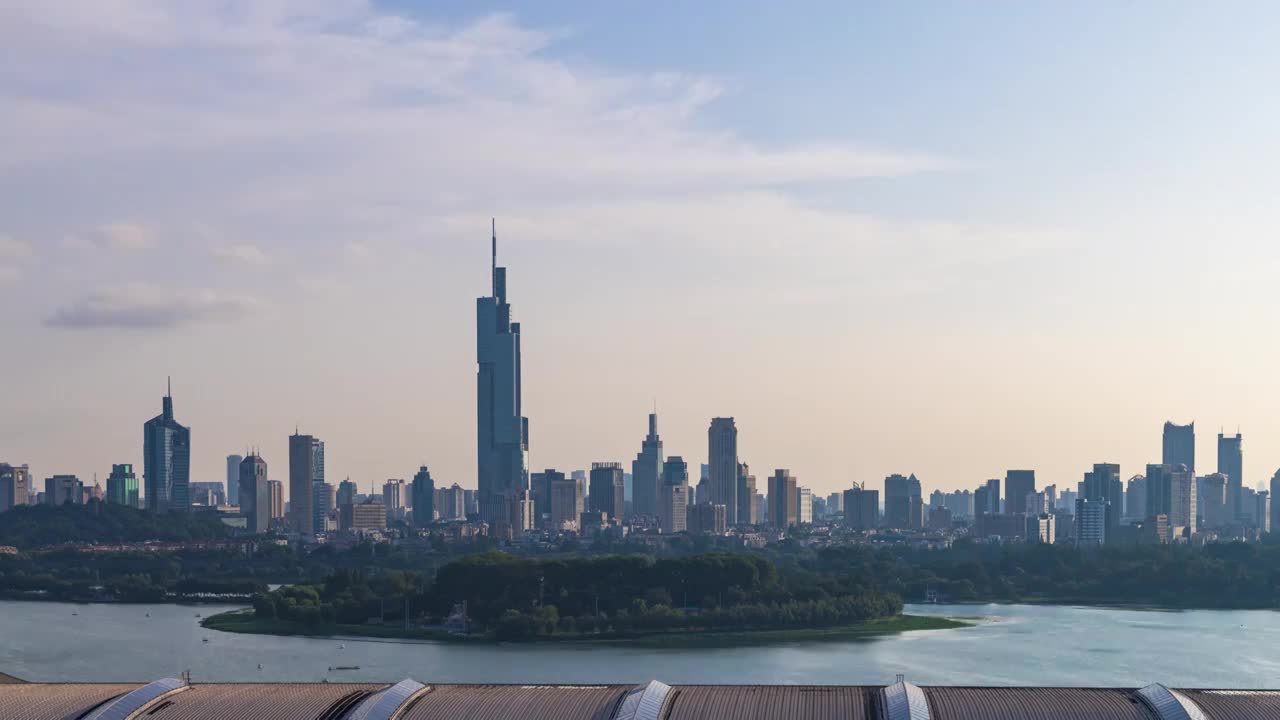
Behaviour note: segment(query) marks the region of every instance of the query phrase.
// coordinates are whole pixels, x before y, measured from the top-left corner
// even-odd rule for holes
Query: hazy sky
[[[108,473],[111,462],[141,463],[142,422],[159,412],[166,375],[173,375],[178,419],[193,427],[194,480],[222,479],[225,454],[258,445],[276,478],[287,478],[287,436],[297,426],[326,440],[329,478],[380,482],[428,464],[439,482],[475,487],[475,297],[488,293],[489,217],[497,216],[500,254],[524,337],[524,382],[533,467],[569,469],[635,457],[655,397],[666,452],[704,463],[711,416],[737,417],[741,457],[761,477],[782,466],[820,493],[913,471],[929,489],[971,488],[1011,467],[1037,469],[1040,482],[1072,487],[1093,462],[1118,462],[1126,476],[1159,459],[1161,423],[1197,421],[1200,470],[1213,468],[1218,427],[1244,431],[1245,484],[1267,480],[1280,464],[1278,300],[1280,10],[1272,3],[1108,2],[872,3],[435,3],[286,0],[210,3],[22,0],[0,4],[0,372],[0,460],[31,463],[35,475]]]

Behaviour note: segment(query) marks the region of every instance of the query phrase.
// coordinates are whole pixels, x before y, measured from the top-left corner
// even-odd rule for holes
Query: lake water
[[[1280,611],[1194,611],[1172,612],[1013,605],[907,606],[908,613],[982,618],[976,627],[916,632],[867,640],[802,642],[778,645],[703,649],[658,649],[620,645],[475,645],[301,638],[229,634],[199,628],[196,616],[231,609],[217,606],[78,605],[55,603],[0,602],[0,671],[33,681],[145,681],[190,670],[196,681],[394,681],[409,676],[424,682],[639,683],[654,678],[674,683],[775,684],[884,684],[900,672],[918,684],[989,685],[1137,686],[1158,681],[1174,687],[1273,688],[1280,683]],[[361,667],[359,671],[328,671],[338,665]]]

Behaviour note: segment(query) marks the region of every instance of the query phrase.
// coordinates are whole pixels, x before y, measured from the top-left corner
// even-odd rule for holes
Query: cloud
[[[244,243],[218,247],[212,251],[214,257],[225,261],[253,266],[264,266],[270,264],[271,260],[260,248],[255,245]]]
[[[0,260],[15,261],[20,261],[31,257],[33,252],[29,244],[5,235],[0,235]]]
[[[252,297],[222,293],[212,290],[170,289],[137,283],[90,293],[57,310],[45,322],[46,326],[74,330],[119,328],[124,329],[158,330],[171,329],[202,323],[231,321],[246,317],[260,308],[262,303]]]
[[[0,287],[6,286],[16,282],[20,276],[20,273],[17,268],[10,266],[0,266]]]
[[[146,227],[133,223],[124,222],[102,225],[96,232],[94,238],[99,245],[113,250],[126,251],[142,250],[151,247],[153,243],[152,234]]]

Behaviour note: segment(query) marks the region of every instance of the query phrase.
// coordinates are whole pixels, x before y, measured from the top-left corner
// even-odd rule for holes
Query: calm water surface
[[[1280,684],[1280,611],[1195,611],[1173,612],[1006,605],[908,606],[908,613],[983,618],[974,628],[916,632],[870,640],[791,643],[782,645],[701,649],[658,649],[620,645],[473,645],[300,638],[228,634],[199,628],[196,616],[231,609],[217,606],[118,605],[0,602],[0,671],[35,681],[143,681],[190,670],[196,681],[392,681],[411,676],[425,682],[636,683],[655,678],[680,683],[769,683],[870,684],[891,682],[897,672],[920,684],[985,684],[1088,686],[1140,686],[1157,680],[1171,686],[1272,688]],[[361,667],[358,671],[328,671],[337,665]]]

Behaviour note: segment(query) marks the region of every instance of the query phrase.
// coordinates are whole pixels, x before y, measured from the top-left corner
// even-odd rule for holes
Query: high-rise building
[[[490,523],[505,522],[511,515],[509,505],[518,492],[528,490],[529,422],[522,414],[521,325],[511,320],[511,307],[508,302],[506,269],[496,265],[496,225],[492,233],[491,296],[478,298],[476,304],[477,336],[477,418],[478,488],[481,519]]]
[[[1120,478],[1119,464],[1109,463],[1094,464],[1092,471],[1084,474],[1079,497],[1094,500],[1105,500],[1107,504],[1107,538],[1117,539],[1124,506],[1124,486]]]
[[[738,502],[737,515],[738,523],[743,525],[750,524],[755,516],[754,508],[757,491],[756,477],[750,473],[748,463],[739,463],[738,468],[736,493]]]
[[[1036,492],[1035,470],[1007,470],[1005,481],[1005,504],[1004,513],[1009,514],[1023,514],[1027,513],[1025,505],[1027,494]]]
[[[649,414],[648,433],[643,442],[641,450],[632,463],[633,511],[635,515],[657,518],[658,514],[659,494],[663,461],[663,446],[657,430],[657,412]]]
[[[1027,519],[1027,527],[1026,538],[1029,543],[1054,544],[1056,537],[1056,515],[1045,512],[1035,514],[1028,514]]]
[[[1257,491],[1255,495],[1255,500],[1256,504],[1254,512],[1258,529],[1265,533],[1271,533],[1271,494],[1267,491]]]
[[[336,507],[336,488],[331,484],[323,482],[314,482],[312,486],[312,526],[317,534],[326,530],[326,521],[330,514]]]
[[[843,493],[839,492],[828,494],[827,501],[827,515],[830,517],[843,517]]]
[[[13,465],[6,463],[0,463],[0,513],[18,506],[28,505],[34,489],[31,483],[29,466],[25,464],[21,465]]]
[[[1147,518],[1163,515],[1167,516],[1171,535],[1176,537],[1185,530],[1189,534],[1195,533],[1195,521],[1197,514],[1195,481],[1191,471],[1185,465],[1149,464],[1146,471],[1147,485]]]
[[[147,509],[156,512],[190,512],[189,483],[190,479],[191,437],[189,428],[181,425],[175,419],[171,388],[162,401],[162,413],[144,424],[144,469],[145,501]]]
[[[45,480],[45,495],[46,503],[57,506],[68,503],[75,504],[84,504],[83,483],[74,475],[55,475]]]
[[[226,461],[226,492],[228,505],[239,507],[239,467],[244,457],[235,453],[227,456]]]
[[[1195,441],[1194,422],[1187,425],[1177,425],[1171,422],[1166,422],[1163,429],[1162,446],[1162,464],[1172,466],[1185,465],[1194,477],[1195,467]]]
[[[1076,527],[1075,534],[1077,546],[1094,546],[1106,544],[1108,540],[1106,532],[1107,527],[1108,503],[1102,499],[1078,498],[1075,502],[1074,522]]]
[[[796,478],[786,469],[777,469],[768,482],[769,521],[775,528],[782,529],[795,526],[798,520],[797,505],[798,495]]]
[[[269,521],[273,522],[282,520],[284,517],[284,493],[283,482],[278,480],[268,480],[267,485],[268,489]]]
[[[718,417],[712,419],[708,432],[709,448],[708,452],[709,468],[708,481],[709,497],[704,499],[699,495],[698,502],[708,501],[715,505],[725,505],[726,522],[730,527],[738,524],[737,512],[739,507],[737,495],[738,483],[738,468],[737,429],[733,417]]]
[[[797,487],[797,504],[796,509],[797,523],[800,525],[808,525],[813,523],[813,505],[814,501],[811,489],[806,487]]]
[[[437,510],[441,520],[466,520],[466,491],[455,482],[451,487],[441,490],[441,501]]]
[[[222,481],[189,482],[189,496],[192,506],[217,507],[227,505],[226,493]]]
[[[688,517],[690,501],[690,490],[687,464],[681,456],[670,456],[664,462],[662,470],[662,481],[659,500],[659,526],[662,532],[669,534],[687,531],[688,527]]]
[[[424,528],[433,523],[435,514],[434,501],[435,484],[426,465],[422,465],[413,478],[411,489],[413,513],[413,523],[415,528]]]
[[[598,462],[592,464],[590,475],[589,510],[607,513],[610,520],[619,521],[623,516],[625,500],[625,487],[622,466],[616,462]]]
[[[386,510],[388,523],[404,519],[405,497],[405,484],[403,479],[388,479],[382,486],[383,504]]]
[[[688,520],[688,532],[695,534],[705,534],[724,535],[727,531],[727,514],[725,505],[710,503],[698,503],[690,509]]]
[[[923,519],[923,505],[918,513],[913,512],[912,497],[916,498],[918,504],[922,502],[920,482],[913,474],[909,476],[903,476],[898,473],[885,477],[885,526],[893,528],[907,528],[913,526],[912,520],[916,513],[920,515],[920,522],[915,523],[914,527],[921,527]]]
[[[1145,519],[1147,506],[1146,495],[1147,482],[1144,475],[1134,475],[1128,481],[1126,489],[1125,508],[1125,517],[1132,519]]]
[[[584,498],[577,481],[563,473],[548,469],[546,473],[550,496],[548,506],[550,529],[555,532],[578,529],[580,517],[584,511]]]
[[[290,525],[296,531],[304,535],[312,535],[323,530],[323,525],[317,528],[313,484],[325,482],[324,444],[319,438],[309,435],[303,435],[296,432],[289,437],[289,495]]]
[[[1227,517],[1233,522],[1240,520],[1247,510],[1241,504],[1241,490],[1243,486],[1242,461],[1242,436],[1238,433],[1232,437],[1219,433],[1217,447],[1217,472],[1228,477],[1226,493],[1226,507]]]
[[[1274,501],[1280,497],[1280,470],[1277,470],[1270,482],[1270,486],[1269,495],[1271,499],[1269,517],[1270,527],[1273,532],[1280,532],[1280,502]]]
[[[1218,473],[1196,478],[1198,514],[1201,526],[1206,529],[1219,529],[1235,522],[1236,518],[1228,516],[1227,492],[1229,485],[1229,480],[1227,475]]]
[[[240,508],[246,519],[246,529],[253,534],[261,534],[267,532],[270,526],[271,514],[271,504],[267,463],[260,457],[252,453],[241,460],[238,477]]]
[[[360,502],[341,506],[339,513],[339,526],[341,530],[359,533],[375,531],[381,531],[386,529],[386,511],[381,502],[376,498],[370,498]]]
[[[139,483],[132,464],[114,464],[107,480],[106,501],[112,503],[135,508],[139,507]]]
[[[358,492],[358,486],[348,478],[339,484],[336,495],[336,500],[338,507],[356,503]]]

